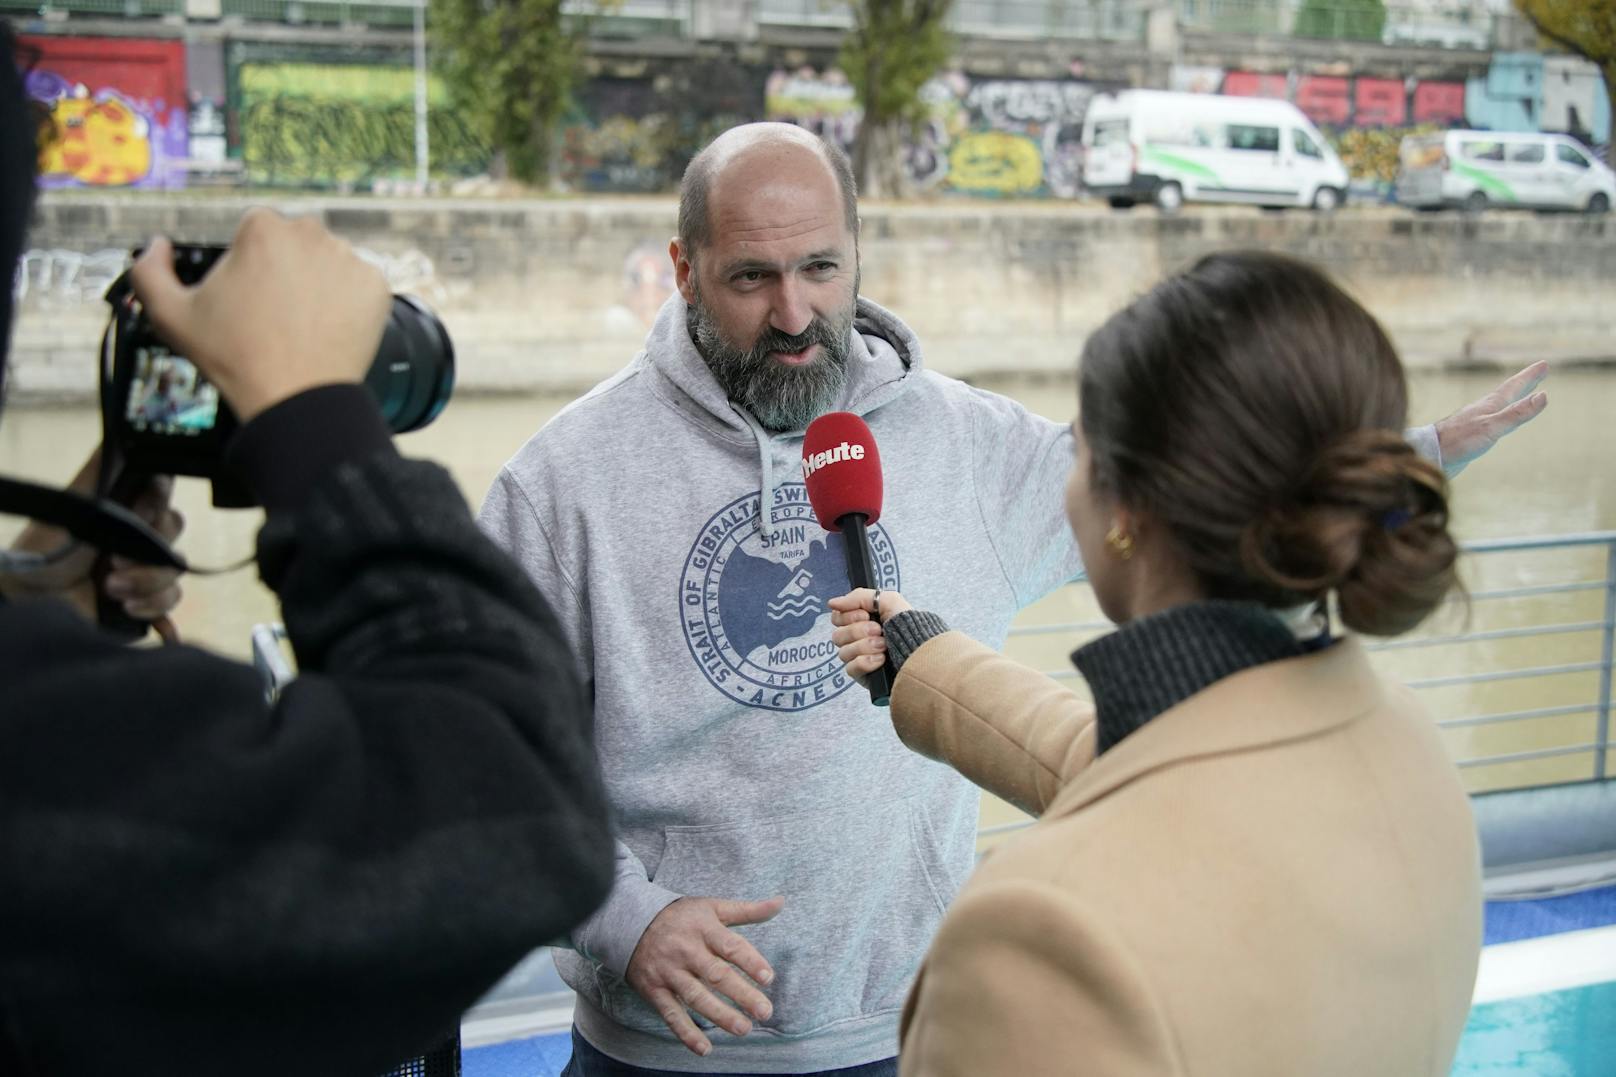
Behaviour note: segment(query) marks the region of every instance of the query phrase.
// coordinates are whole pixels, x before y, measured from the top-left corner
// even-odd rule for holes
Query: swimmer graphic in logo
[[[841,534],[826,533],[816,520],[803,483],[789,483],[776,488],[771,524],[766,534],[760,527],[759,494],[746,495],[724,507],[704,525],[687,558],[679,587],[681,620],[692,655],[710,682],[727,696],[751,706],[788,711],[802,710],[837,696],[851,685],[831,641],[828,599],[849,591]],[[888,533],[878,524],[868,529],[874,564],[882,589],[901,589],[897,559]]]

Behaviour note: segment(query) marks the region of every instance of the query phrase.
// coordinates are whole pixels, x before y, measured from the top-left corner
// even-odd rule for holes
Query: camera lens
[[[423,304],[412,296],[394,295],[392,308],[378,351],[364,381],[380,403],[383,415],[394,433],[404,433],[424,427],[439,414],[451,396],[454,380],[454,357],[452,344],[440,320]]]

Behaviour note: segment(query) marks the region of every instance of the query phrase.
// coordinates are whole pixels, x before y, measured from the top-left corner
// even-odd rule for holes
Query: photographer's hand
[[[199,284],[187,288],[174,274],[172,246],[166,239],[154,239],[132,269],[132,285],[160,336],[175,350],[191,359],[217,387],[243,423],[274,404],[315,386],[362,380],[376,352],[392,300],[383,276],[313,218],[288,219],[263,208],[245,214],[231,247]]]
[[[176,570],[136,565],[114,557],[113,570],[101,581],[105,595],[119,602],[131,617],[152,622],[164,639],[172,638],[173,629],[166,617],[179,603],[181,594]],[[54,563],[34,571],[10,575],[0,574],[0,592],[11,598],[51,595],[65,599],[91,621],[96,619],[96,594],[91,572],[99,551],[83,544]],[[155,528],[167,540],[173,542],[183,530],[184,518],[170,506],[172,478],[165,476],[155,478],[130,507],[133,512]],[[71,539],[64,531],[32,521],[11,545],[11,550],[48,555],[64,547]],[[95,451],[67,488],[85,495],[93,494],[100,467],[100,450]]]

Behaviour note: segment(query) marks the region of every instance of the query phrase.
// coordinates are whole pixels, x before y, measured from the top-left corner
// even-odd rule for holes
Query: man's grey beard
[[[749,349],[741,349],[727,343],[697,290],[687,315],[690,336],[730,400],[744,407],[765,429],[776,433],[801,429],[836,404],[846,383],[851,327],[856,307],[857,285],[855,281],[854,298],[843,315],[831,321],[817,316],[803,332],[792,336],[768,326]],[[813,344],[820,344],[821,354],[808,366],[792,367],[770,357],[773,352],[798,352]]]

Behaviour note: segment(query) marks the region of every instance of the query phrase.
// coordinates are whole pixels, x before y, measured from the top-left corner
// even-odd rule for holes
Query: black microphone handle
[[[861,513],[851,513],[837,521],[842,530],[848,576],[852,587],[878,589],[867,533],[867,517]],[[873,704],[882,707],[889,706],[895,674],[889,656],[881,667],[866,676],[866,680]]]

